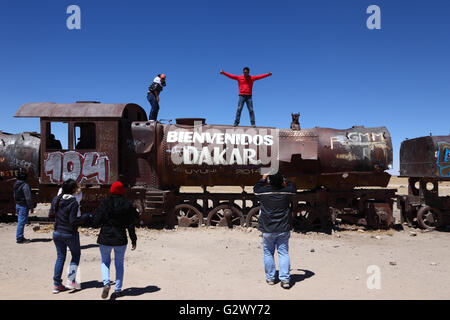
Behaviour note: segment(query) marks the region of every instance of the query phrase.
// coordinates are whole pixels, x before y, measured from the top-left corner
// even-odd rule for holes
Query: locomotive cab
[[[141,107],[135,104],[105,104],[88,101],[81,101],[73,104],[35,103],[24,104],[19,109],[14,117],[39,117],[41,130],[40,173],[39,178],[41,186],[41,200],[51,201],[55,194],[55,189],[64,181],[70,178],[74,179],[81,185],[88,188],[102,189],[106,194],[110,185],[127,174],[127,168],[132,167],[126,156],[121,157],[121,153],[126,154],[127,139],[131,138],[131,123],[135,121],[146,120],[146,113]],[[99,194],[97,189],[97,197],[93,194],[91,199],[83,194],[83,199],[94,203]]]

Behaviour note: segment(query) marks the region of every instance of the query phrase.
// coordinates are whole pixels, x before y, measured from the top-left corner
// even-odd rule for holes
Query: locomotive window
[[[67,137],[68,135],[68,122],[50,122],[47,124],[47,128],[46,137],[47,135],[46,148],[49,150],[69,150]]]
[[[96,149],[96,140],[95,123],[74,123],[74,142],[76,150],[85,149]]]

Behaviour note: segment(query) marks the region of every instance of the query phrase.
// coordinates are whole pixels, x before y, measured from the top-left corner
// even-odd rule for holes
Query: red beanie
[[[110,191],[111,194],[118,195],[124,195],[125,189],[124,190],[124,185],[119,181],[112,183],[112,185]]]

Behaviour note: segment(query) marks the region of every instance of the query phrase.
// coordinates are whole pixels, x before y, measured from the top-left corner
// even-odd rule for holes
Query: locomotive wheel
[[[210,211],[207,217],[206,226],[228,226],[230,229],[234,226],[244,226],[245,220],[241,210],[232,205],[228,204],[224,204],[218,206]]]
[[[260,206],[259,206],[252,208],[247,215],[246,222],[246,227],[250,227],[257,228],[258,226],[259,218]]]
[[[417,213],[417,221],[420,227],[431,231],[436,229],[437,228],[441,225],[442,217],[442,216],[439,210],[431,207],[429,206],[425,206],[421,208],[420,208]]]
[[[201,227],[203,223],[203,216],[197,208],[190,204],[180,204],[175,207],[173,213],[177,219],[179,227]]]
[[[317,231],[321,230],[323,226],[320,212],[316,209],[308,205],[299,205],[297,209],[293,214],[292,221],[293,229],[297,231]]]

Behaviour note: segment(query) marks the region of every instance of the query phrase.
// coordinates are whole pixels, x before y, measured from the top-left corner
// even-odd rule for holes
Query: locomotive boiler
[[[83,186],[82,211],[94,211],[100,200],[108,193],[109,186],[118,179],[129,187],[127,196],[133,200],[140,213],[140,224],[161,222],[167,225],[194,226],[209,225],[213,226],[256,225],[259,212],[258,199],[251,193],[245,192],[244,187],[254,185],[263,174],[280,170],[286,178],[296,183],[299,190],[293,200],[293,226],[300,229],[323,229],[329,227],[337,218],[378,228],[386,228],[392,225],[392,205],[396,190],[386,189],[390,176],[386,171],[392,167],[392,144],[389,132],[385,127],[369,128],[357,126],[347,129],[316,128],[295,130],[270,127],[251,127],[207,124],[204,118],[178,118],[174,124],[147,120],[145,110],[135,104],[108,104],[87,101],[70,104],[34,103],[21,105],[15,117],[39,117],[41,122],[40,144],[34,147],[39,159],[32,172],[39,183],[39,202],[49,202],[62,182],[71,177]],[[63,146],[53,143],[56,123],[64,124],[67,144]],[[242,186],[242,192],[209,192],[209,186]],[[184,192],[181,188],[188,186],[202,187],[199,192]]]

